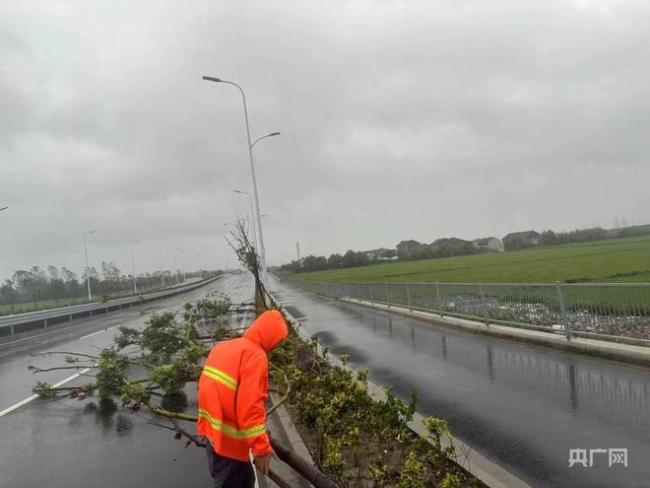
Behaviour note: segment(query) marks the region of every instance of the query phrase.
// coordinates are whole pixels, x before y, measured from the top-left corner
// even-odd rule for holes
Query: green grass
[[[0,304],[0,316],[4,315],[25,313],[82,304],[90,303],[85,295],[77,298],[67,298],[56,300],[52,299],[44,300],[40,300],[35,304],[32,302],[23,302],[14,304],[13,311],[10,304]],[[114,292],[105,296],[109,300],[133,296],[133,292],[129,290],[118,292]],[[138,290],[138,295],[156,292],[163,289],[157,285],[152,287],[140,287]],[[102,302],[104,298],[104,294],[93,294],[93,302]],[[173,284],[165,288],[165,289],[172,288],[177,285]]]
[[[13,314],[23,313],[30,312],[38,310],[42,310],[80,304],[87,303],[87,299],[83,298],[74,299],[70,297],[69,299],[53,300],[44,300],[38,302],[36,308],[32,302],[15,304]],[[4,315],[12,313],[11,309],[11,305],[6,305],[0,304],[0,315]]]
[[[404,262],[393,262],[363,267],[295,274],[296,278],[307,281],[333,283],[367,281],[410,282],[448,282],[517,283],[568,282],[579,280],[594,282],[650,282],[650,236],[639,237],[539,248],[495,254],[485,254],[452,258]]]

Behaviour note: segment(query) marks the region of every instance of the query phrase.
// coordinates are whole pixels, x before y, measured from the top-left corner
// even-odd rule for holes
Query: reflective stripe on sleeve
[[[221,420],[213,418],[205,409],[199,409],[198,413],[198,417],[204,419],[209,422],[213,429],[220,431],[225,435],[237,439],[245,439],[259,436],[265,433],[266,429],[265,424],[263,424],[241,431],[232,426],[225,424]]]
[[[260,424],[260,425],[241,431],[240,430],[240,434],[241,438],[249,438],[256,437],[265,433],[266,429],[265,424]]]
[[[237,388],[237,381],[231,376],[218,369],[209,366],[205,366],[202,373],[206,376],[214,380],[231,389],[236,390]]]

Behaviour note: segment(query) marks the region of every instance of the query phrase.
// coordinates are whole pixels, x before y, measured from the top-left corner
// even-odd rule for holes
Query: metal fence
[[[479,320],[489,325],[493,323],[548,331],[565,334],[568,340],[573,335],[650,345],[650,283],[568,284],[478,284],[456,283],[350,283],[332,284],[295,281],[296,285],[316,293],[341,299],[346,298],[431,312],[437,314]]]

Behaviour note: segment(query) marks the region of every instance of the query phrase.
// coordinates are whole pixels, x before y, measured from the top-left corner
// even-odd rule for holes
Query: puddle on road
[[[306,318],[305,314],[295,307],[290,305],[283,307],[292,315],[294,319],[298,320],[302,320],[306,319]]]
[[[338,342],[337,336],[333,333],[329,331],[321,331],[316,333],[311,336],[312,339],[330,346]]]
[[[332,352],[339,357],[344,354],[348,356],[350,363],[357,364],[366,364],[369,358],[369,356],[358,348],[354,346],[349,345],[332,347]]]

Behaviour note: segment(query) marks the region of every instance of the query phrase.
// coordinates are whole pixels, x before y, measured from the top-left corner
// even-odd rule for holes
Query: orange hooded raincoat
[[[243,337],[223,342],[214,347],[208,357],[199,381],[199,404],[197,434],[209,439],[218,455],[245,462],[249,461],[249,451],[252,450],[254,456],[262,456],[271,454],[272,450],[266,431],[266,415],[265,402],[268,396],[268,365],[267,354],[282,342],[288,336],[288,328],[280,312],[275,309],[262,314],[245,333]]]

